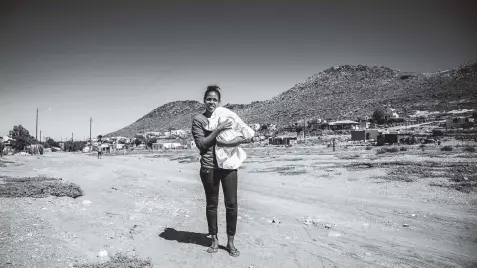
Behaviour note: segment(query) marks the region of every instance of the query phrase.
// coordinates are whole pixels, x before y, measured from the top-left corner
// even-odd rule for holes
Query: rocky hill
[[[355,66],[346,65],[327,69],[310,77],[305,81],[296,85],[290,89],[267,101],[256,101],[249,104],[227,104],[226,107],[235,111],[246,123],[272,123],[284,126],[302,119],[318,118],[333,119],[352,119],[371,115],[376,108],[385,105],[389,105],[400,113],[410,113],[416,110],[438,111],[466,108],[477,108],[477,62],[475,61],[457,67],[451,70],[432,73],[415,73],[396,70],[385,67],[371,67],[359,65]],[[203,110],[203,104],[196,101],[176,101],[164,105],[155,109],[132,124],[122,129],[108,134],[107,136],[132,136],[136,133],[150,131],[165,131],[170,127],[175,128],[190,129],[192,117]]]

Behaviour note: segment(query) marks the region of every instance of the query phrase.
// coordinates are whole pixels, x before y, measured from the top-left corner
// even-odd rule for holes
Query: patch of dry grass
[[[2,158],[4,157],[0,158],[0,167],[7,167],[7,164],[11,164],[15,163],[15,162],[4,159]]]
[[[271,173],[275,172],[282,175],[298,175],[307,173],[308,172],[304,169],[296,169],[300,167],[304,167],[303,165],[299,165],[295,166],[289,166],[273,167],[261,169],[255,169],[247,172],[252,173]]]
[[[477,191],[477,166],[471,162],[457,162],[451,163],[427,161],[421,162],[399,161],[390,161],[375,163],[368,162],[358,163],[351,163],[344,166],[350,169],[386,168],[389,168],[387,175],[378,177],[380,179],[387,181],[398,181],[411,182],[420,179],[447,178],[450,184],[440,185],[442,184],[431,183],[432,186],[449,187],[465,193],[469,193],[473,191]]]
[[[399,152],[399,148],[397,147],[385,147],[383,148],[379,148],[381,149],[377,150],[376,154],[392,153]]]
[[[345,155],[337,155],[335,156],[339,159],[346,160],[350,160],[360,158],[360,155],[358,154],[347,154]]]
[[[308,172],[304,169],[299,169],[297,170],[293,170],[278,172],[279,174],[286,175],[300,175],[305,174]]]
[[[144,260],[140,259],[136,257],[130,257],[120,253],[113,256],[108,262],[96,264],[89,264],[75,265],[72,267],[79,268],[152,268],[153,266],[150,259]]]
[[[171,161],[178,161],[180,163],[190,163],[199,162],[200,160],[199,156],[193,155],[190,155],[186,156],[181,156],[173,158],[170,158]]]
[[[76,198],[84,195],[83,190],[77,185],[73,183],[65,183],[61,181],[63,179],[42,176],[36,177],[12,177],[0,176],[0,197],[6,197],[10,198],[15,197],[41,197],[54,196],[61,197],[66,196]]]
[[[200,160],[200,156],[198,155],[179,155],[172,153],[165,153],[163,154],[156,154],[149,156],[145,156],[148,158],[166,158],[170,160],[171,161],[177,161],[180,163],[190,163],[199,162]]]

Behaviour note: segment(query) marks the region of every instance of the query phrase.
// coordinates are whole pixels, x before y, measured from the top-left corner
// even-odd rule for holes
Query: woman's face
[[[205,107],[207,111],[212,112],[215,110],[220,102],[219,95],[214,91],[210,91],[212,92],[208,92],[204,99]]]

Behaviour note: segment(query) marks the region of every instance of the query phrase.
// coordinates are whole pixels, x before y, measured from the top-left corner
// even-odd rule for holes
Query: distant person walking
[[[232,122],[228,120],[220,123],[215,130],[209,131],[205,129],[208,124],[208,119],[221,102],[221,95],[219,86],[208,86],[204,96],[205,111],[201,114],[195,116],[192,123],[192,134],[196,145],[200,152],[201,158],[200,162],[201,166],[200,171],[200,177],[205,191],[206,199],[206,216],[208,224],[208,231],[213,240],[211,245],[206,252],[213,253],[217,252],[219,247],[218,236],[217,212],[220,182],[222,183],[226,212],[226,227],[228,239],[226,248],[230,255],[236,257],[240,255],[234,244],[234,237],[236,233],[237,217],[238,208],[237,201],[237,170],[228,170],[219,168],[217,162],[215,155],[215,145],[235,147],[242,143],[246,142],[245,138],[239,137],[229,142],[219,141],[216,139],[220,132],[232,127]]]
[[[98,155],[98,159],[101,159],[102,157],[102,148],[100,143],[99,142],[97,151]]]
[[[3,137],[0,137],[0,157],[3,157],[3,153],[5,146],[3,139]]]

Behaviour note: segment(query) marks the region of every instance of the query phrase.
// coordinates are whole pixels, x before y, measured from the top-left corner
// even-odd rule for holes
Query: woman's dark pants
[[[236,232],[237,218],[237,212],[238,208],[237,201],[237,170],[213,169],[201,168],[200,173],[201,180],[206,194],[206,214],[209,232],[210,235],[217,235],[218,231],[217,217],[217,213],[220,183],[222,183],[222,189],[223,189],[226,212],[227,235],[234,236]]]

